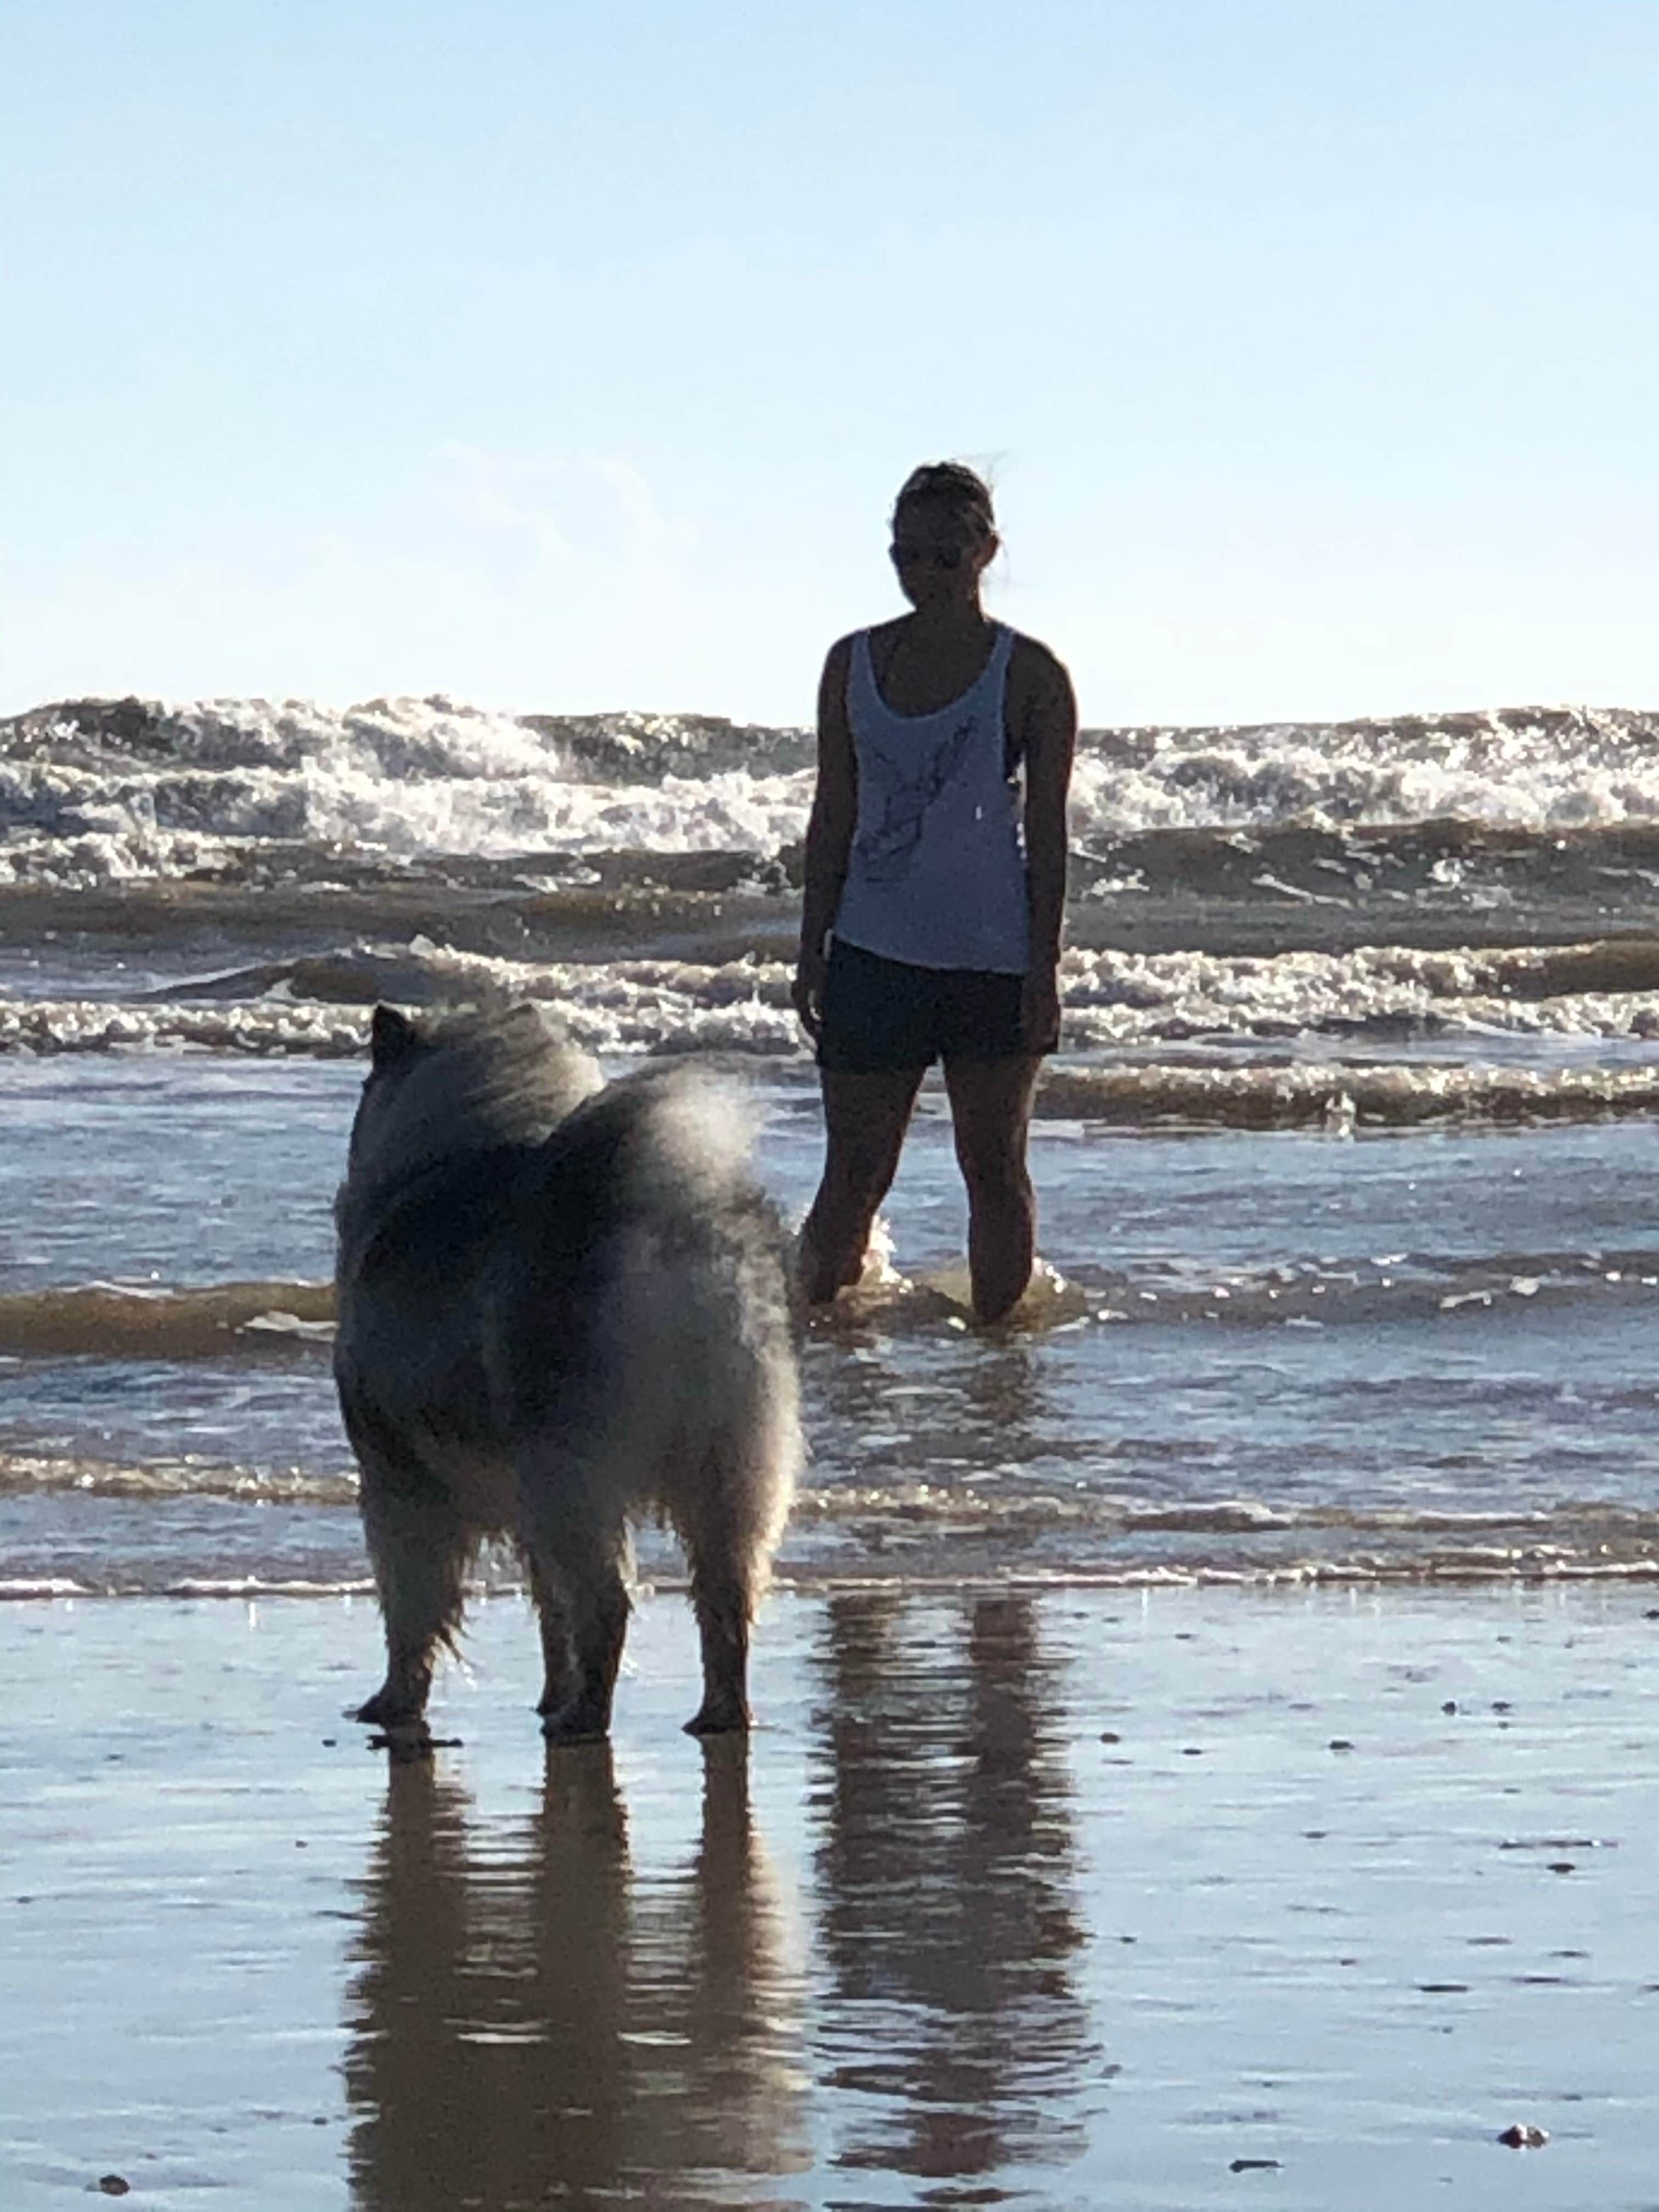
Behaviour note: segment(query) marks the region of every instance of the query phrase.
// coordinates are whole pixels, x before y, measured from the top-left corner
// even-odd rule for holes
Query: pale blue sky
[[[895,606],[884,560],[886,507],[912,462],[952,453],[992,464],[1007,544],[994,604],[1070,660],[1088,720],[1261,719],[1566,699],[1659,706],[1653,611],[1659,599],[1659,0],[0,0],[0,710],[86,690],[365,696],[418,690],[548,711],[631,705],[805,720],[828,639]]]

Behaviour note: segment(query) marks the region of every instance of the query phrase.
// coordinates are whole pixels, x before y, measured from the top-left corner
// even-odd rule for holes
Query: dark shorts
[[[1032,1056],[1021,1031],[1022,976],[994,972],[928,969],[897,962],[832,939],[822,999],[822,1023],[816,1061],[822,1069],[847,1073],[894,1073],[927,1066],[937,1059],[989,1060]]]

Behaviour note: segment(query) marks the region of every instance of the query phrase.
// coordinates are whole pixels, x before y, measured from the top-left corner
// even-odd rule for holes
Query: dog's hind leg
[[[525,1547],[524,1555],[539,1626],[544,1656],[544,1680],[536,1711],[544,1717],[560,1711],[572,1698],[577,1684],[573,1663],[571,1619],[562,1582],[550,1575],[533,1547]]]
[[[751,1725],[746,1691],[751,1601],[745,1586],[725,1572],[703,1573],[693,1567],[692,1597],[699,1629],[703,1681],[703,1698],[699,1711],[685,1725],[687,1733],[702,1735],[745,1730]]]
[[[553,1504],[529,1507],[519,1540],[532,1561],[532,1587],[556,1591],[568,1640],[568,1666],[562,1703],[544,1711],[543,1731],[549,1742],[578,1742],[602,1738],[607,1734],[630,1607],[623,1570],[629,1551],[624,1532],[607,1527],[581,1504],[573,1506],[566,1492]],[[549,1616],[544,1613],[544,1649],[547,1652]],[[549,1691],[555,1688],[550,1660]]]
[[[676,1481],[670,1490],[672,1514],[690,1565],[690,1592],[701,1635],[703,1702],[686,1729],[699,1735],[746,1729],[751,1724],[746,1687],[750,1633],[787,1510],[799,1449],[790,1369],[771,1391],[757,1393],[750,1419],[713,1443],[694,1482]]]
[[[686,1725],[688,1733],[707,1735],[747,1729],[750,1718],[747,1698],[747,1674],[750,1629],[764,1563],[757,1570],[751,1538],[739,1526],[729,1491],[716,1472],[706,1488],[675,1516],[690,1571],[690,1593],[699,1631],[704,1695],[698,1712]]]
[[[477,1545],[477,1532],[467,1528],[447,1496],[434,1488],[415,1496],[376,1484],[365,1472],[362,1501],[364,1529],[383,1613],[387,1650],[387,1673],[381,1688],[356,1711],[357,1720],[407,1732],[421,1731],[438,1644],[453,1642],[462,1613],[464,1575]]]

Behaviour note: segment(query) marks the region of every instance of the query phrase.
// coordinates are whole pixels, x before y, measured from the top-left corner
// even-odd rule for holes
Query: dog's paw
[[[358,1707],[346,1709],[345,1717],[364,1724],[399,1731],[425,1728],[422,1708],[396,1696],[388,1686],[384,1686]]]
[[[746,1732],[751,1728],[751,1717],[746,1704],[707,1704],[684,1727],[684,1732],[699,1737]]]

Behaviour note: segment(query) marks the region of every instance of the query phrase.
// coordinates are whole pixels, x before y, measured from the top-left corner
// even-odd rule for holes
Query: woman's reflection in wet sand
[[[827,1831],[819,1855],[828,1966],[834,1981],[820,2030],[825,2079],[846,2094],[834,2100],[839,2166],[945,2179],[1061,2165],[1084,2147],[1080,2108],[1099,2057],[1067,1963],[1083,1939],[1072,1903],[1074,1874],[1066,1782],[1054,1717],[1059,1703],[1057,1668],[1038,1648],[1030,1603],[1015,1595],[933,1605],[896,1594],[856,1593],[832,1598],[826,1611],[827,1761],[820,1791]]]
[[[744,1747],[728,1741],[706,1747],[702,1833],[692,1867],[649,1885],[630,1869],[626,1821],[606,1747],[567,1747],[548,1755],[542,1810],[528,1826],[470,1829],[465,1795],[426,1765],[392,1765],[349,2002],[348,2096],[357,2118],[350,2149],[355,2203],[364,2212],[509,2212],[509,2208],[629,2198],[658,2205],[732,2202],[732,2177],[777,2175],[799,2168],[799,1979],[784,1957],[784,1925],[750,1827]],[[770,2200],[750,2181],[738,2185],[747,2205]]]

